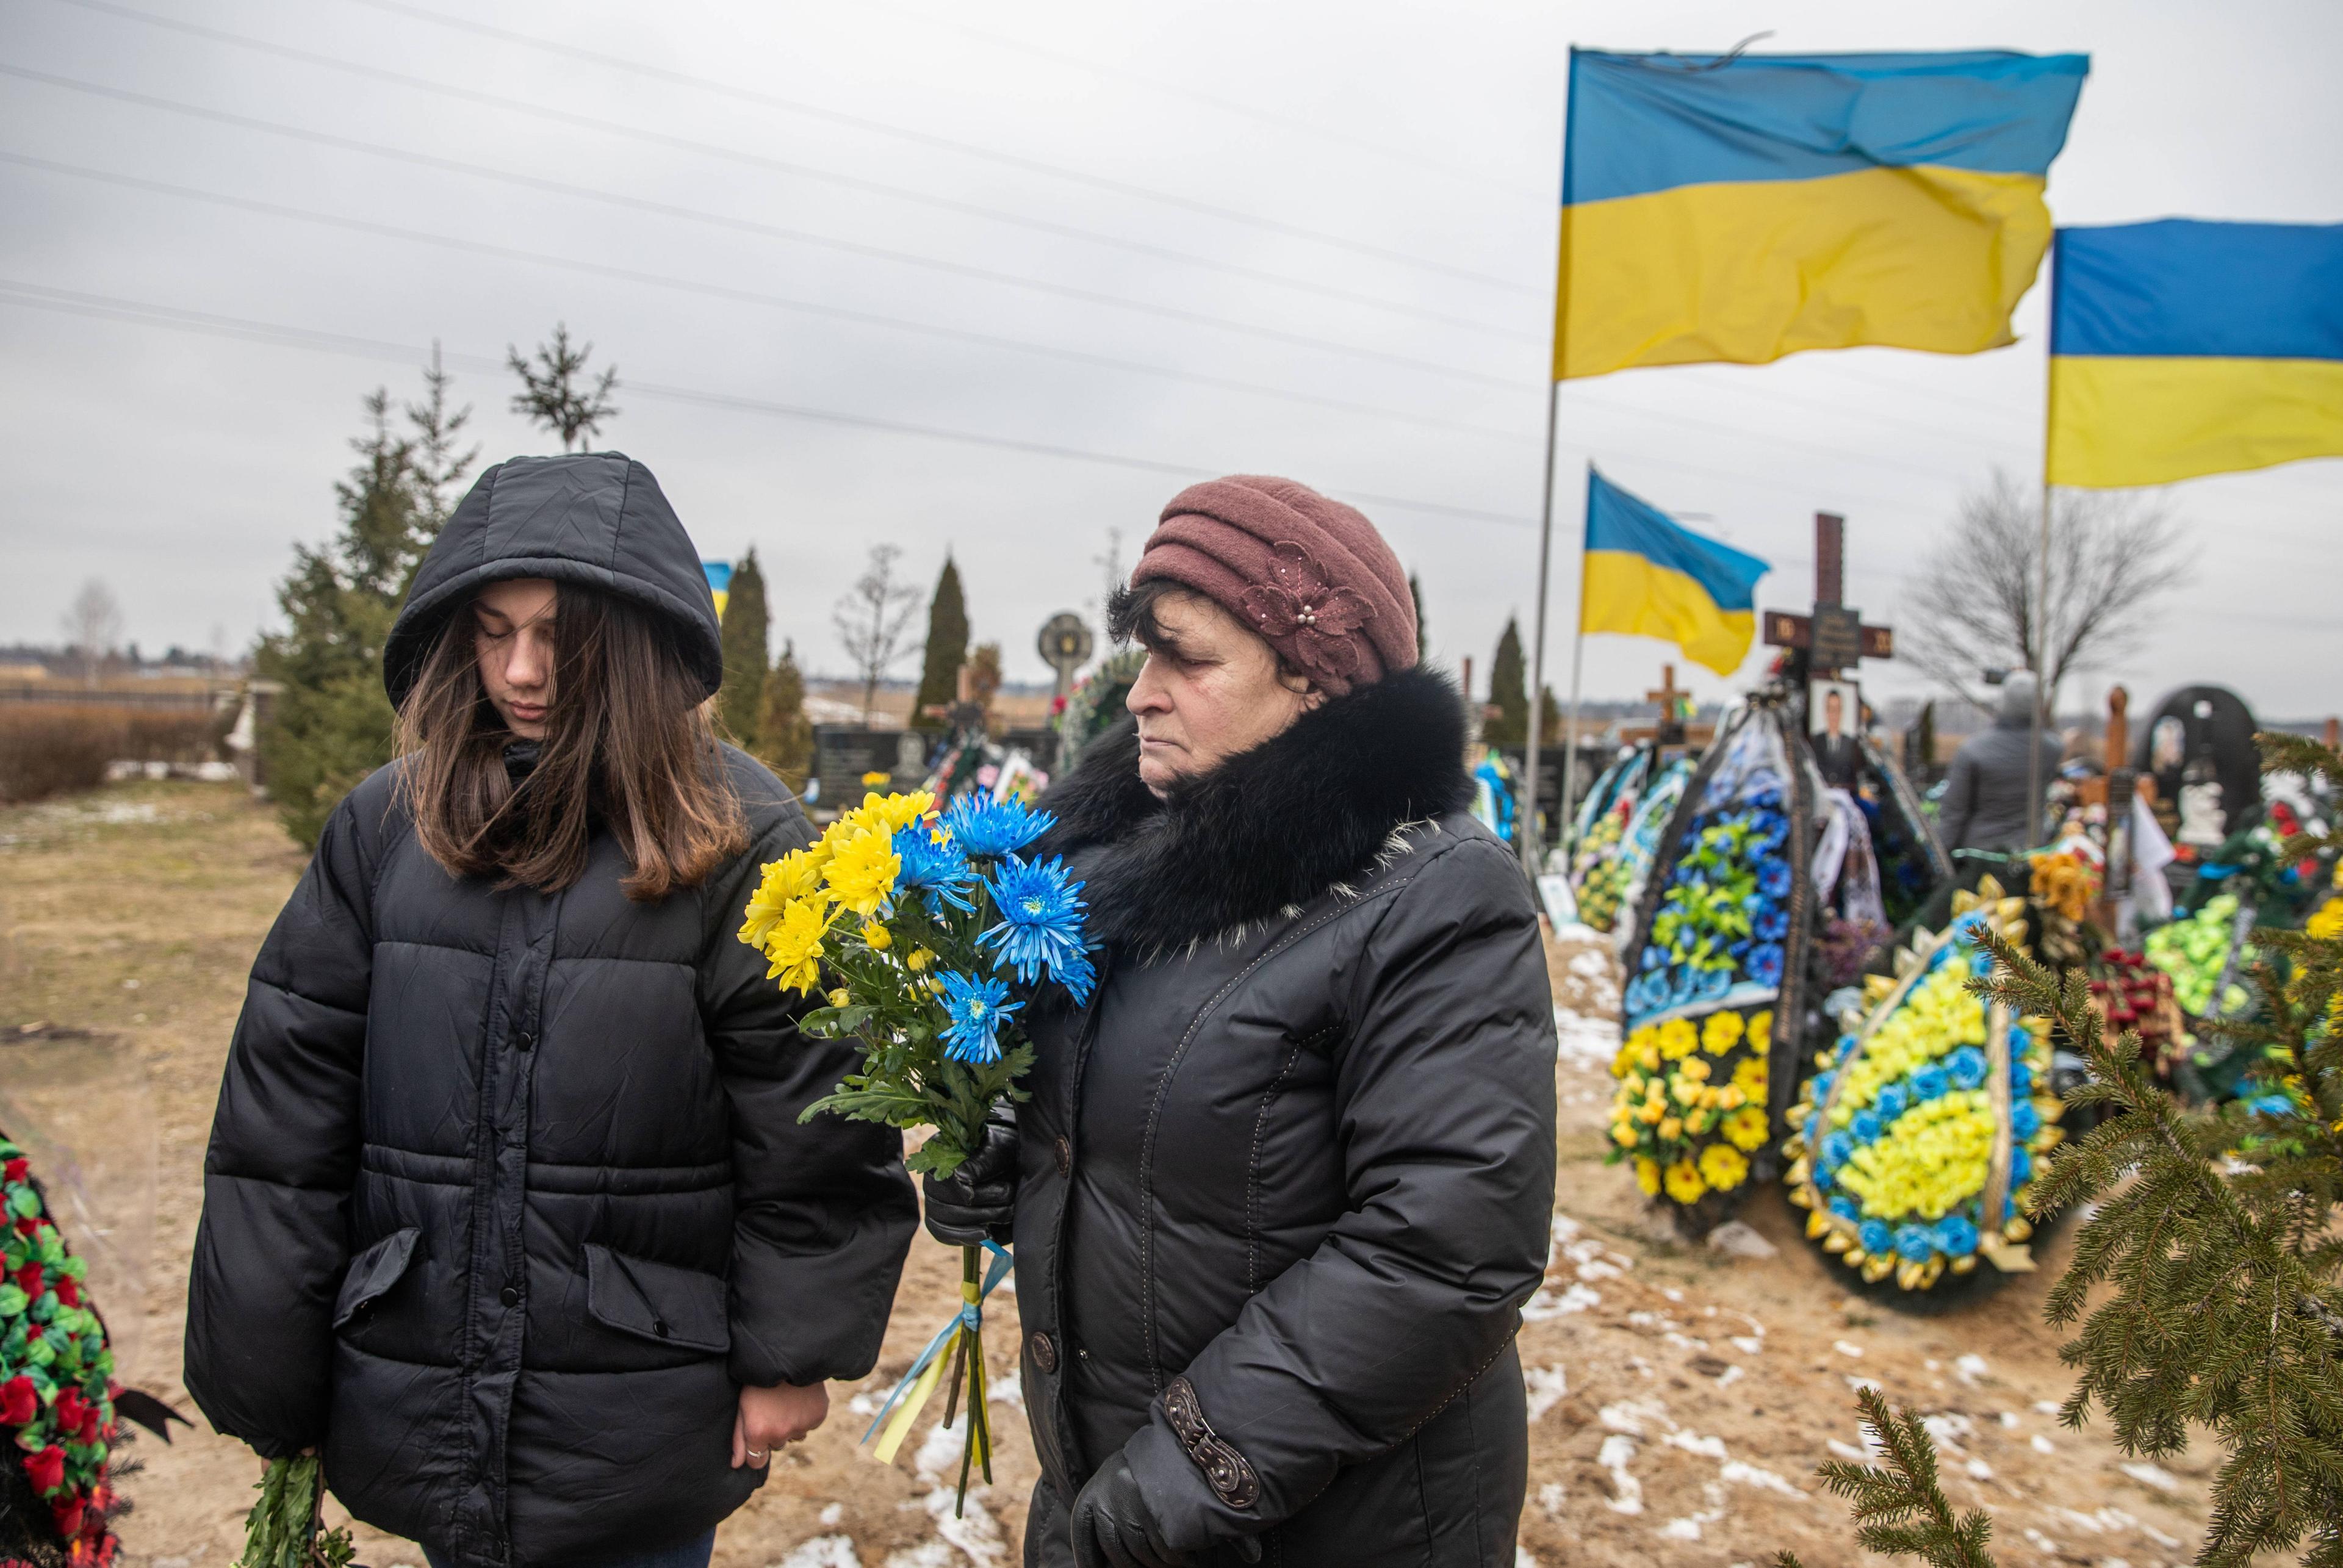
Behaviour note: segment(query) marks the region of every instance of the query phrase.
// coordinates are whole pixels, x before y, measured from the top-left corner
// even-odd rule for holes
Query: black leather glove
[[[1192,1562],[1187,1554],[1172,1551],[1161,1538],[1155,1520],[1121,1451],[1082,1489],[1071,1513],[1071,1538],[1078,1568],[1183,1568]]]
[[[1014,1106],[1004,1099],[989,1112],[980,1146],[948,1180],[922,1175],[926,1226],[931,1236],[950,1246],[974,1246],[989,1238],[1004,1245],[1011,1241],[1018,1182],[1018,1139]]]

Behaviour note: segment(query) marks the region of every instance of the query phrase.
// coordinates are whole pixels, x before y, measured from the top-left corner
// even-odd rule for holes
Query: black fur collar
[[[1460,696],[1447,677],[1419,668],[1390,675],[1304,715],[1285,731],[1159,801],[1138,779],[1136,721],[1128,719],[1087,747],[1076,769],[1041,802],[1060,819],[1036,852],[1079,856],[1091,933],[1097,939],[1151,957],[1275,915],[1369,868],[1400,826],[1461,809],[1470,801],[1473,785],[1463,765],[1464,718]]]

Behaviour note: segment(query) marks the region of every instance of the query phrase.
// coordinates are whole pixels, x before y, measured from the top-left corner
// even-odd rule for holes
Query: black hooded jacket
[[[1412,669],[1332,701],[1162,804],[1139,783],[1131,727],[1103,737],[1047,803],[1061,818],[1039,853],[1067,852],[1105,950],[1091,1005],[1041,1011],[1021,1130],[1016,1238],[1027,1404],[1044,1472],[1027,1538],[1029,1563],[1070,1563],[1064,1512],[1086,1480],[1121,1450],[1171,1544],[1211,1563],[1238,1563],[1235,1537],[1256,1536],[1269,1563],[1511,1566],[1528,1460],[1524,1395],[1513,1339],[1547,1255],[1554,1170],[1554,1019],[1530,890],[1511,851],[1467,814],[1461,703],[1446,680]]]
[[[624,897],[625,856],[599,833],[580,881],[553,895],[453,878],[420,849],[387,767],[342,801],[256,963],[220,1091],[191,1278],[184,1381],[214,1425],[274,1456],[322,1443],[328,1483],[355,1515],[472,1568],[575,1564],[697,1537],[740,1505],[765,1472],[729,1466],[738,1388],[861,1377],[873,1366],[916,1212],[897,1137],[883,1128],[798,1114],[851,1067],[849,1047],[801,1038],[762,958],[733,937],[761,865],[809,840],[802,810],[766,769],[728,747],[722,759],[749,818],[751,848],[705,882],[649,905]],[[386,680],[401,696],[437,627],[488,581],[538,576],[627,595],[665,612],[709,690],[719,678],[716,620],[695,550],[646,468],[613,454],[506,462],[482,477],[434,545],[387,645]]]

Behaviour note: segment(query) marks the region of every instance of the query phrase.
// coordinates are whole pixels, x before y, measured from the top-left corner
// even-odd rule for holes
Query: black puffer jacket
[[[582,880],[552,897],[452,878],[423,852],[396,797],[396,764],[366,779],[339,807],[256,961],[220,1092],[190,1286],[185,1382],[215,1425],[274,1456],[322,1442],[332,1490],[357,1516],[468,1565],[568,1565],[698,1536],[740,1504],[765,1473],[728,1464],[738,1387],[860,1377],[873,1365],[916,1211],[894,1133],[831,1118],[797,1120],[851,1064],[846,1048],[801,1039],[761,957],[733,939],[760,865],[809,840],[803,812],[763,767],[727,748],[723,759],[750,820],[751,849],[701,886],[643,905],[623,896],[624,856],[599,835]],[[521,575],[593,583],[668,610],[703,676],[714,668],[715,620],[691,544],[641,465],[608,456],[506,463],[482,478],[434,547],[392,641],[394,694],[433,626],[483,582]]]
[[[1547,1255],[1554,1171],[1554,1017],[1530,890],[1511,852],[1460,808],[1468,796],[1457,694],[1439,677],[1410,670],[1333,701],[1162,806],[1139,784],[1129,727],[1100,740],[1048,803],[1061,818],[1041,852],[1069,851],[1107,952],[1092,1005],[1037,1017],[1031,1103],[1021,1109],[1021,1182],[1015,1229],[1028,1409],[1044,1469],[1027,1539],[1029,1563],[1071,1563],[1063,1513],[1083,1483],[1121,1448],[1171,1543],[1212,1563],[1239,1562],[1233,1538],[1257,1535],[1269,1563],[1511,1565],[1527,1468],[1524,1394],[1513,1338]]]

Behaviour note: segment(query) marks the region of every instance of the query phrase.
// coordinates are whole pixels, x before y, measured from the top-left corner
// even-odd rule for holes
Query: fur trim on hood
[[[1091,936],[1151,958],[1279,914],[1369,869],[1403,826],[1462,809],[1472,798],[1472,783],[1463,765],[1464,712],[1457,689],[1444,675],[1419,668],[1393,673],[1304,714],[1282,732],[1158,800],[1139,779],[1136,720],[1127,719],[1087,747],[1075,771],[1041,802],[1059,820],[1034,852],[1078,857]]]

